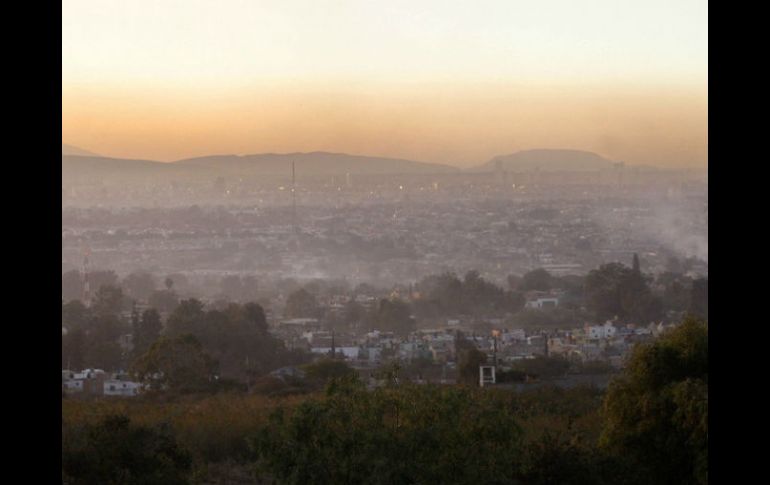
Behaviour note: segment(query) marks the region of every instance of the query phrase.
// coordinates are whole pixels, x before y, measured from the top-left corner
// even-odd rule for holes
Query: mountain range
[[[305,175],[374,174],[419,174],[460,173],[461,169],[449,165],[383,157],[376,157],[324,152],[276,154],[272,153],[245,155],[216,155],[184,159],[172,162],[104,157],[70,145],[62,144],[62,177],[111,175],[142,176],[167,175],[236,176],[285,176],[291,173],[291,162],[295,163],[297,173]],[[473,172],[490,172],[499,169],[511,172],[546,171],[590,171],[611,168],[614,162],[592,152],[566,149],[535,149],[497,156],[482,164],[466,170]]]

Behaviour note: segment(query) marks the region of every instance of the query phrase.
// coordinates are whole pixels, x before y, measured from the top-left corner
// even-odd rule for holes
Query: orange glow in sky
[[[62,90],[62,141],[107,156],[170,160],[220,153],[327,151],[395,157],[466,166],[481,164],[493,156],[533,148],[581,148],[632,164],[703,167],[707,165],[707,1],[618,2],[605,0],[524,2],[486,1],[367,2],[251,1],[151,1],[71,0],[63,3]]]

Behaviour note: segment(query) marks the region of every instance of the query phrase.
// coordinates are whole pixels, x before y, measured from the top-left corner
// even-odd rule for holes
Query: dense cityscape
[[[136,180],[112,189],[85,184],[70,194],[97,194],[87,204],[62,197],[62,393],[68,399],[157,399],[156,395],[241,395],[280,399],[314,394],[332,382],[352,378],[370,392],[417,386],[466,386],[518,393],[568,391],[564,399],[599,398],[626,369],[636,346],[651,345],[689,318],[708,319],[708,200],[706,180],[696,173],[660,172],[652,183],[633,182],[594,171],[592,184],[560,184],[559,172],[497,172],[427,176],[405,187],[399,174],[363,178],[325,177],[263,182],[250,194],[219,176],[188,191],[194,205],[160,203],[166,189],[176,193],[173,183],[151,189]],[[208,476],[233,479],[245,473],[240,465],[232,464]],[[539,177],[542,182],[519,186],[509,180]]]
[[[312,0],[222,1],[70,0],[62,3],[61,94],[61,446],[61,485],[709,485],[709,202],[708,5],[705,0],[635,2],[544,0],[538,2],[414,0],[317,2]]]

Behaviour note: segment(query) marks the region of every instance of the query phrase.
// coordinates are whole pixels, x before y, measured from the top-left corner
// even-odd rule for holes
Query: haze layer
[[[522,2],[493,1],[471,2],[315,2],[309,1],[249,2],[69,0],[63,4],[62,91],[62,136],[66,142],[109,156],[170,160],[217,153],[324,151],[385,156],[470,166],[500,154],[533,148],[573,148],[595,151],[607,157],[634,164],[703,167],[707,164],[707,1],[663,2],[566,1]]]

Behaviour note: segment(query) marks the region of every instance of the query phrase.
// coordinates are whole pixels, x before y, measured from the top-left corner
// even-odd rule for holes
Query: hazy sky
[[[313,151],[318,150],[389,156],[469,166],[481,163],[495,155],[529,148],[572,148],[592,150],[613,159],[635,164],[705,166],[707,161],[707,127],[708,13],[706,0],[495,0],[479,1],[147,0],[63,0],[62,75],[62,141],[105,155],[170,160],[208,154]]]

